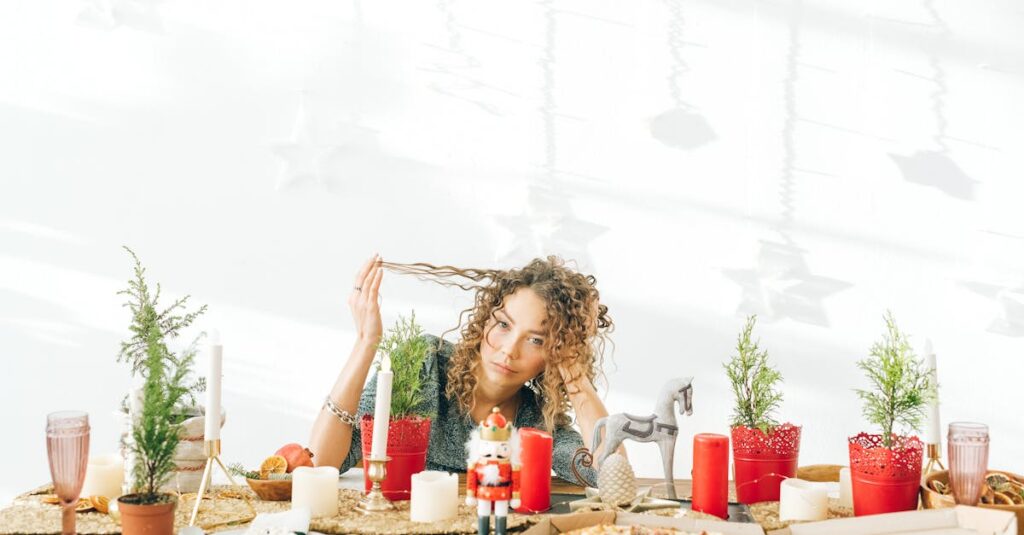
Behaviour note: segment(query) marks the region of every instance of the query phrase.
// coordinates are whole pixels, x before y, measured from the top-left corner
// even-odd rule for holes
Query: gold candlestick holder
[[[211,479],[212,468],[215,461],[220,467],[232,485],[237,485],[227,469],[220,460],[221,444],[221,439],[215,440],[205,440],[204,447],[207,458],[195,505],[189,522],[189,526],[194,526],[197,518],[201,502],[207,490],[208,484]]]
[[[927,454],[928,460],[923,473],[926,475],[938,470],[946,470],[946,468],[941,461],[941,444],[929,444],[927,446]]]
[[[371,514],[396,510],[395,506],[384,496],[381,487],[381,482],[386,478],[386,464],[392,459],[386,456],[381,459],[368,459],[369,465],[367,475],[372,484],[371,489],[360,501],[356,509],[365,514]]]

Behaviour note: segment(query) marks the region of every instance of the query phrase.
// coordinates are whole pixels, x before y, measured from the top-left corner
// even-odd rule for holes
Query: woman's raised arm
[[[357,274],[348,301],[357,330],[357,339],[350,355],[339,374],[313,425],[309,445],[315,466],[339,466],[349,453],[352,440],[353,426],[346,423],[328,408],[328,403],[333,404],[335,409],[355,417],[359,399],[383,331],[378,298],[383,272],[380,255],[375,255],[365,263]]]

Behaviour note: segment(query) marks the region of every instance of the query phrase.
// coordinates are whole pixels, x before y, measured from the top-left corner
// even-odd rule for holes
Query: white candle
[[[936,394],[936,398],[931,401],[925,411],[924,434],[924,442],[928,444],[936,444],[941,445],[941,436],[939,406],[938,398]],[[937,393],[937,374],[936,357],[930,339],[925,341],[924,360],[924,365],[930,376]]]
[[[840,507],[853,508],[853,499],[851,473],[849,467],[844,467],[840,469],[839,479],[840,486],[839,503]]]
[[[84,497],[97,496],[104,496],[112,500],[122,495],[122,486],[124,482],[124,463],[120,456],[113,454],[91,457],[88,461],[85,478],[80,495]]]
[[[207,376],[207,400],[205,412],[205,422],[204,437],[206,441],[220,440],[221,392],[222,368],[222,347],[219,332],[215,329],[210,335],[209,358],[209,366]]]
[[[297,467],[292,473],[292,509],[308,508],[313,518],[333,517],[338,515],[338,482],[339,472],[338,468],[329,466],[322,466],[318,467]]]
[[[383,356],[380,370],[377,375],[374,422],[371,452],[371,459],[384,459],[387,454],[387,446],[393,375],[390,369],[390,360],[387,356]]]
[[[458,475],[437,471],[425,471],[412,475],[411,488],[410,520],[414,522],[432,522],[450,519],[457,515],[459,498],[458,493]]]
[[[828,496],[827,491],[823,486],[810,482],[794,478],[783,480],[780,487],[779,519],[783,521],[795,520],[808,521],[823,520],[827,518],[828,508]]]

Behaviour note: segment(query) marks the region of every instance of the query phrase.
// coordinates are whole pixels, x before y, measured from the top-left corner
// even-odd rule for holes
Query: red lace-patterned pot
[[[913,510],[917,509],[922,468],[923,450],[922,442],[915,436],[901,436],[893,435],[890,448],[883,447],[883,435],[862,433],[849,438],[849,450],[854,510],[856,516]]]
[[[398,420],[391,420],[389,424],[387,454],[391,459],[386,466],[387,474],[381,485],[384,496],[390,500],[409,500],[411,492],[411,476],[425,469],[427,452],[430,436],[431,422],[429,418],[411,417]],[[369,464],[368,460],[371,451],[374,420],[372,415],[364,414],[360,422],[365,489],[368,493],[372,485],[367,475]]]
[[[738,501],[745,504],[767,501],[779,501],[780,485],[784,479],[795,477],[798,466],[801,427],[787,423],[777,426],[766,434],[759,429],[737,426],[732,428],[732,442],[734,465],[734,476]]]

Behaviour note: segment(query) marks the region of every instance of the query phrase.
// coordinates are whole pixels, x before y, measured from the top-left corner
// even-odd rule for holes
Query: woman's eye
[[[500,320],[498,320],[498,324],[501,328],[506,329],[510,328],[509,327],[509,325],[507,322]]]
[[[530,341],[533,344],[539,346],[544,344],[543,339],[537,338],[531,338]]]

